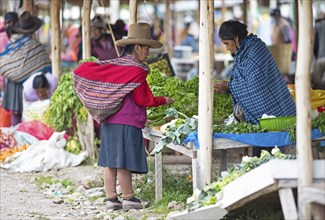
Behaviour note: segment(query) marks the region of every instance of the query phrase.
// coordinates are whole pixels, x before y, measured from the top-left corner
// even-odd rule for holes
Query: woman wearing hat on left
[[[42,21],[28,12],[24,12],[19,16],[19,20],[12,27],[13,34],[10,39],[10,43],[6,47],[4,51],[0,53],[0,74],[6,78],[6,83],[5,92],[2,104],[3,108],[12,112],[11,121],[11,125],[13,126],[17,124],[21,121],[21,116],[23,109],[23,105],[22,92],[23,88],[22,83],[34,73],[41,71],[51,71],[51,62],[47,53],[46,52],[45,47],[36,40],[32,38],[32,34],[41,27]]]
[[[142,128],[144,128],[147,118],[146,111],[146,107],[157,107],[161,105],[167,105],[174,102],[173,98],[163,97],[154,97],[146,81],[146,77],[149,72],[149,67],[144,64],[149,54],[149,48],[158,48],[163,45],[159,42],[151,39],[149,24],[140,22],[138,23],[130,24],[127,39],[121,39],[116,42],[117,45],[124,47],[121,57],[112,60],[95,62],[87,62],[80,65],[74,72],[73,76],[75,89],[78,96],[93,117],[97,122],[102,123],[100,152],[98,165],[104,167],[104,185],[107,197],[107,209],[121,209],[125,210],[134,209],[140,209],[143,207],[141,201],[134,197],[134,193],[132,187],[132,173],[147,173],[148,171],[145,149],[143,141]],[[123,200],[121,204],[116,189],[116,184],[117,178],[121,187]]]

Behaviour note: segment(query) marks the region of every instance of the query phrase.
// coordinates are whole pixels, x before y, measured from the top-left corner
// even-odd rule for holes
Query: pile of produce
[[[168,61],[167,59],[161,59],[157,61],[150,64],[149,65],[150,69],[158,69],[163,76],[171,76],[173,75],[172,71],[169,66]]]
[[[73,125],[72,120],[74,114],[79,120],[85,121],[87,117],[87,111],[82,104],[76,95],[73,86],[72,77],[72,73],[64,73],[61,78],[57,87],[50,100],[50,105],[48,111],[44,115],[46,124],[53,128],[57,131],[62,131],[71,129]]]
[[[176,78],[166,76],[161,73],[159,69],[152,69],[147,79],[149,85],[155,96],[167,96],[175,99],[175,102],[169,106],[161,106],[157,108],[148,108],[148,119],[147,126],[155,128],[165,124],[164,129],[160,129],[163,133],[163,137],[156,147],[154,151],[156,153],[160,151],[162,147],[170,143],[181,144],[188,134],[196,130],[197,128],[193,126],[188,126],[191,120],[192,125],[197,124],[198,104],[198,93],[199,81],[198,77],[185,82]],[[214,94],[213,133],[229,133],[236,134],[269,132],[267,129],[263,128],[258,124],[242,123],[233,123],[227,126],[224,122],[232,112],[232,107],[231,96],[228,94]],[[321,113],[317,118],[312,121],[312,128],[318,128],[325,135],[325,113]],[[296,132],[295,130],[296,124],[293,125],[278,131],[285,131],[289,132],[292,143],[295,143]],[[175,114],[169,114],[172,112],[178,112]],[[178,118],[178,115],[181,115],[182,119]],[[170,107],[175,110],[169,110]],[[171,123],[171,119],[175,119]]]
[[[152,91],[155,96],[166,96],[175,99],[175,101],[172,105],[168,106],[161,106],[157,108],[148,108],[148,126],[159,126],[169,121],[163,120],[166,111],[169,107],[173,107],[178,111],[191,118],[193,116],[198,114],[198,96],[199,80],[197,76],[193,79],[185,82],[176,78],[172,77],[163,76],[158,69],[151,69],[149,76],[147,77],[147,81]],[[214,115],[213,113],[214,125],[224,121],[232,112],[231,96],[228,94],[215,94],[214,97]]]
[[[188,209],[191,210],[210,205],[215,204],[222,196],[221,194],[224,187],[231,182],[244,174],[265,163],[272,159],[276,158],[281,159],[296,159],[295,155],[287,154],[283,154],[277,147],[272,149],[271,154],[268,151],[262,150],[260,157],[246,157],[248,156],[243,157],[242,162],[236,165],[232,168],[228,169],[228,171],[222,172],[219,180],[206,186],[200,191],[196,193],[188,199]]]
[[[173,108],[170,108],[166,110],[166,117],[164,118],[174,118],[174,120],[173,120],[168,123],[167,123],[160,127],[160,131],[164,132],[163,133],[163,136],[155,147],[151,154],[159,153],[163,148],[165,146],[168,144],[172,143],[177,144],[182,144],[182,143],[187,136],[192,132],[197,131],[198,124],[198,120],[197,116],[192,116],[190,119],[189,117]]]
[[[316,118],[312,120],[312,128],[316,128],[319,129],[320,132],[325,135],[325,112],[321,112]],[[280,131],[285,131],[289,132],[291,143],[295,143],[296,141],[296,123],[295,123],[291,125]]]
[[[24,144],[21,146],[20,147],[18,146],[13,134],[6,134],[0,130],[0,163],[4,161],[7,157],[11,156],[17,152],[20,152],[27,149],[28,147],[28,145]]]
[[[71,135],[67,141],[66,145],[64,149],[68,152],[75,154],[79,154],[81,151],[81,145],[78,138],[77,133],[75,133],[72,137]]]
[[[58,85],[50,100],[50,105],[48,111],[44,114],[46,124],[58,131],[68,130],[72,128],[73,124],[72,120],[74,115],[78,119],[84,122],[86,121],[88,113],[86,109],[82,104],[79,99],[76,95],[73,85],[72,76],[72,72],[67,73],[63,73],[61,77]],[[79,61],[79,63],[86,62],[92,62],[98,60],[94,57],[90,57],[90,58]]]

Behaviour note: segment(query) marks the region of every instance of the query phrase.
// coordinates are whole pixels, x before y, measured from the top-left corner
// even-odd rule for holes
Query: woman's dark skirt
[[[143,139],[142,130],[138,128],[132,126],[116,124],[103,124],[101,128],[101,143],[98,164],[100,166],[112,168],[120,168],[129,170],[133,173],[147,173],[148,171],[146,155]]]
[[[20,113],[23,111],[23,88],[22,84],[13,82],[9,80],[7,80],[6,84],[5,91],[2,103],[3,108],[9,111]]]

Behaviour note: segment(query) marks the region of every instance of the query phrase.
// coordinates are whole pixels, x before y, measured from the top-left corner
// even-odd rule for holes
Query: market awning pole
[[[60,21],[60,17],[61,1],[51,1],[51,7],[50,11],[51,15],[51,26],[53,41],[52,39],[51,49],[52,69],[52,75],[58,78],[59,79],[61,75],[62,70],[61,65],[61,34]]]
[[[243,2],[242,8],[243,12],[243,22],[246,24],[248,24],[247,15],[247,2],[249,1],[245,0]]]
[[[198,152],[200,167],[198,175],[200,179],[199,178],[198,188],[202,189],[204,185],[211,183],[212,149],[212,136],[213,114],[213,64],[214,60],[213,41],[214,29],[213,16],[214,6],[213,1],[200,0],[200,16],[199,55],[199,89],[198,130],[198,138],[200,146]]]
[[[313,39],[312,12],[312,1],[298,1],[299,23],[299,35],[296,72],[295,80],[297,115],[296,132],[298,171],[298,199],[299,219],[311,219],[311,207],[309,203],[304,203],[303,197],[301,196],[303,191],[304,186],[312,184],[313,170],[312,163],[311,140],[311,114],[310,91],[310,81],[311,83],[310,74],[311,76],[310,70],[312,58]]]
[[[82,10],[82,44],[83,54],[82,52],[83,59],[89,58],[91,56],[90,37],[90,20],[91,2],[93,1],[89,0],[84,0]]]
[[[130,13],[129,21],[129,25],[137,22],[137,0],[130,0],[129,3],[129,15]]]
[[[88,111],[87,121],[85,123],[78,121],[79,126],[78,130],[78,134],[79,140],[82,146],[82,148],[86,150],[90,159],[90,162],[93,163],[95,158],[94,134],[94,122],[92,117]],[[90,17],[91,5],[92,1],[90,0],[84,0],[83,2],[82,13],[82,41],[83,55],[83,59],[87,59],[91,56],[90,37]]]
[[[172,25],[170,23],[170,1],[172,0],[165,0],[166,14],[165,12],[164,21],[164,30],[166,38],[165,41],[165,48],[167,52],[170,57],[172,56],[172,48],[170,44],[171,40],[171,29]]]
[[[222,22],[225,21],[225,17],[227,9],[226,7],[225,0],[222,0],[221,12],[222,20],[221,18]]]

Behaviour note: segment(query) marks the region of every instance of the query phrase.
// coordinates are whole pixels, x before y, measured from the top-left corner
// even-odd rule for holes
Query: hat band
[[[151,40],[151,38],[139,37],[128,37],[125,39],[142,39]]]
[[[29,21],[21,23],[20,27],[23,29],[29,29],[33,27],[35,26],[33,25],[35,25],[33,21]]]

